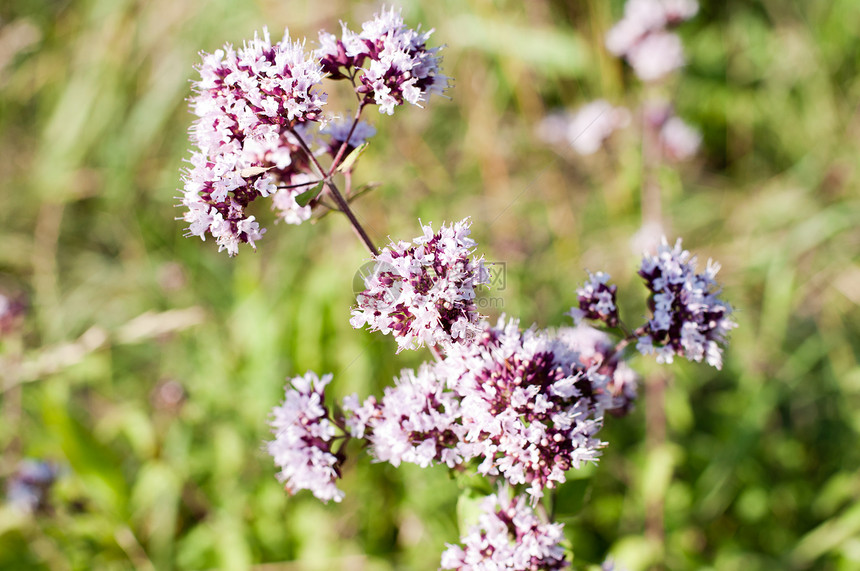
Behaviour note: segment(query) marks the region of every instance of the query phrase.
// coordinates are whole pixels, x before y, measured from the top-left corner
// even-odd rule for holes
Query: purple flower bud
[[[583,318],[603,322],[609,327],[617,327],[619,320],[616,302],[616,294],[617,286],[608,284],[610,276],[602,272],[593,273],[589,272],[589,280],[581,287],[577,289],[578,301],[578,307],[571,309],[570,314],[578,324]]]
[[[48,505],[48,496],[51,488],[56,480],[59,473],[59,467],[53,463],[29,459],[20,462],[14,474],[11,475],[6,484],[6,498],[9,503],[18,507],[24,511],[32,513],[46,509]]]
[[[0,292],[0,337],[7,335],[20,328],[26,312],[26,304],[23,297],[13,297]]]
[[[560,341],[568,345],[577,355],[577,360],[586,369],[594,369],[608,380],[605,386],[596,389],[604,391],[611,397],[611,402],[605,406],[607,411],[615,416],[624,416],[630,412],[637,397],[638,376],[614,351],[615,347],[606,333],[585,325],[579,325],[575,327],[564,327],[559,329],[557,335]]]
[[[324,126],[320,131],[320,135],[328,136],[330,139],[327,150],[334,158],[349,136],[349,139],[346,149],[347,154],[364,143],[376,134],[376,129],[372,126],[360,120],[353,129],[353,119],[341,119],[331,121]]]

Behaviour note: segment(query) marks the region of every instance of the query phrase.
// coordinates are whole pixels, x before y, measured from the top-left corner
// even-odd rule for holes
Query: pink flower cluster
[[[344,405],[352,435],[369,439],[371,454],[378,460],[392,463],[411,462],[423,467],[440,461],[451,467],[476,459],[478,473],[491,476],[502,475],[511,485],[527,484],[529,493],[535,501],[543,496],[545,490],[565,481],[565,471],[596,459],[603,444],[594,437],[602,425],[603,410],[622,408],[626,403],[610,394],[612,378],[579,361],[580,353],[592,357],[596,347],[577,348],[565,338],[532,329],[521,332],[516,321],[501,322],[495,327],[485,326],[482,334],[472,344],[452,346],[444,362],[423,366],[418,372],[404,371],[395,386],[387,388],[380,404],[372,397],[359,407],[357,398],[351,397]]]
[[[702,141],[702,135],[698,130],[684,122],[681,118],[676,115],[672,106],[665,102],[660,101],[647,104],[643,111],[645,120],[651,129],[656,132],[663,157],[671,161],[683,161],[692,158],[698,151]]]
[[[626,127],[630,122],[630,114],[628,110],[622,107],[615,107],[605,100],[600,99],[589,103],[572,112],[556,112],[545,117],[538,126],[537,135],[547,143],[561,145],[568,145],[577,153],[585,156],[593,154],[599,150],[606,139],[610,137],[616,130]]]
[[[323,79],[345,77],[334,70],[333,64],[331,49],[347,58],[350,77],[355,82],[358,66],[366,65],[358,76],[361,105],[378,104],[383,113],[392,114],[394,106],[408,102],[420,106],[433,92],[440,93],[447,87],[447,78],[439,73],[439,48],[426,48],[429,32],[419,32],[405,26],[399,12],[391,8],[365,23],[359,35],[344,29],[343,41],[321,31],[322,48],[312,52],[305,51],[304,42],[293,42],[286,33],[281,41],[273,44],[267,31],[237,49],[228,44],[211,54],[201,53],[200,79],[193,84],[194,95],[190,99],[192,111],[197,117],[189,132],[194,146],[184,178],[181,203],[187,209],[183,216],[189,236],[212,237],[230,256],[237,254],[240,242],[254,246],[266,231],[248,210],[251,203],[260,198],[271,197],[271,205],[281,220],[297,225],[309,219],[315,206],[321,203],[309,192],[321,182],[321,174],[311,166],[320,150],[340,159],[375,133],[374,128],[355,119],[345,122],[322,114],[328,97],[321,89]],[[310,148],[318,139],[321,144],[315,149]]]
[[[329,417],[329,412],[325,404],[325,387],[332,379],[331,373],[320,378],[314,373],[309,371],[305,375],[293,378],[285,389],[285,401],[273,410],[270,425],[276,439],[267,443],[267,450],[281,470],[278,474],[278,479],[284,482],[288,493],[293,494],[302,489],[310,490],[319,500],[340,502],[345,494],[337,488],[335,482],[340,476],[340,458],[332,452],[332,443],[339,431]]]
[[[279,185],[292,185],[307,182],[307,158],[301,154],[293,129],[320,118],[327,97],[317,89],[324,75],[320,64],[305,54],[302,44],[291,42],[288,35],[273,46],[267,31],[237,50],[228,45],[212,54],[204,54],[200,80],[194,84],[195,95],[191,101],[192,109],[198,117],[190,131],[192,141],[197,147],[190,160],[191,167],[186,174],[182,202],[188,209],[183,218],[189,223],[188,234],[203,237],[209,232],[216,240],[220,248],[235,256],[242,241],[253,246],[265,231],[247,210],[250,203],[261,197],[277,195],[275,202],[283,219],[297,224],[310,216],[310,208],[300,206],[295,198],[310,187],[279,190]]]
[[[610,278],[609,274],[598,272],[594,274],[589,273],[589,280],[581,287],[577,289],[578,307],[571,309],[570,314],[578,324],[582,319],[602,321],[609,327],[617,327],[619,320],[616,299],[617,286],[607,284]]]
[[[380,113],[393,114],[393,108],[406,102],[419,106],[428,99],[431,93],[441,94],[448,86],[448,78],[438,72],[441,59],[437,54],[440,48],[427,48],[426,43],[433,31],[423,32],[406,27],[399,10],[392,8],[384,9],[371,20],[362,24],[362,31],[358,33],[352,31],[343,23],[341,38],[326,32],[320,32],[320,48],[317,52],[324,69],[334,79],[348,79],[355,84],[357,79],[356,92],[362,96],[364,102],[378,105]]]
[[[736,327],[736,323],[729,317],[732,312],[732,307],[718,297],[721,291],[715,279],[720,265],[709,260],[704,273],[696,273],[696,258],[682,248],[680,238],[672,248],[664,239],[656,255],[644,255],[639,273],[651,293],[650,303],[653,314],[637,343],[637,349],[644,354],[656,353],[658,362],[671,363],[675,354],[697,362],[704,360],[710,365],[718,369],[722,367],[722,347],[730,330]]]
[[[606,48],[613,54],[626,59],[638,77],[644,81],[657,81],[685,64],[683,46],[680,37],[667,29],[691,18],[698,12],[698,3],[694,0],[628,0],[625,5],[624,16],[606,35]]]
[[[358,295],[358,305],[352,311],[351,325],[355,328],[367,326],[370,330],[395,335],[399,350],[437,344],[444,345],[466,341],[475,330],[480,317],[475,302],[476,288],[489,282],[489,275],[482,260],[472,257],[476,244],[469,236],[471,223],[468,218],[448,226],[442,225],[439,232],[434,232],[431,225],[422,225],[424,235],[414,239],[412,243],[402,241],[388,246],[375,258],[375,271],[365,279],[366,290]]]
[[[477,524],[461,539],[462,545],[449,545],[441,558],[441,568],[462,571],[478,571],[501,570],[519,571],[564,569],[569,567],[561,543],[564,539],[563,524],[543,522],[526,503],[524,497],[516,497],[510,500],[494,493],[481,502],[482,513]]]

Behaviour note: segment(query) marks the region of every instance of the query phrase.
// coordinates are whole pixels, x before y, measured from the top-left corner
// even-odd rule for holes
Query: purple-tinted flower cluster
[[[543,496],[544,490],[564,481],[566,471],[596,459],[604,444],[595,437],[602,425],[602,414],[612,401],[604,389],[608,379],[595,371],[584,368],[572,348],[547,332],[531,329],[520,331],[516,320],[505,323],[501,319],[497,327],[487,327],[478,342],[460,347],[447,360],[449,385],[460,395],[463,424],[467,428],[465,456],[479,458],[478,473],[490,475],[500,474],[512,485],[527,484],[529,493],[535,500]]]
[[[360,146],[376,134],[376,129],[372,126],[360,120],[353,128],[354,120],[337,119],[329,122],[320,130],[320,134],[329,136],[330,140],[327,150],[332,156],[336,156],[342,145],[347,142],[345,153],[348,153]]]
[[[694,156],[701,144],[702,136],[699,131],[685,123],[680,117],[676,116],[671,105],[664,102],[654,102],[646,106],[643,112],[645,120],[650,128],[656,133],[663,156],[671,161],[684,161]]]
[[[482,260],[472,257],[476,244],[470,237],[469,218],[449,226],[443,225],[436,234],[430,225],[422,226],[424,235],[409,242],[393,243],[376,256],[376,270],[365,279],[366,290],[358,295],[358,305],[352,311],[351,325],[356,329],[366,325],[371,330],[394,335],[398,344],[398,351],[407,348],[466,341],[474,331],[479,320],[475,299],[477,286],[489,283],[489,275]]]
[[[6,485],[6,501],[25,512],[33,513],[47,509],[49,505],[49,493],[59,474],[59,468],[56,464],[32,459],[27,459],[20,462],[16,470],[8,479]]]
[[[215,238],[220,248],[235,256],[242,241],[253,246],[265,231],[245,209],[257,198],[276,195],[275,205],[283,219],[291,223],[301,222],[310,216],[310,209],[299,205],[295,198],[311,187],[278,188],[309,182],[307,160],[300,152],[294,130],[320,118],[327,97],[317,89],[324,74],[318,61],[307,56],[301,43],[291,41],[288,35],[273,45],[266,30],[261,38],[257,36],[238,50],[229,45],[210,54],[203,54],[203,63],[199,69],[202,78],[194,84],[195,95],[191,100],[192,110],[198,117],[190,131],[192,141],[197,147],[190,160],[191,167],[186,174],[182,202],[188,209],[183,218],[189,223],[188,234],[205,238],[207,232]]]
[[[651,294],[652,319],[632,333],[619,319],[615,288],[604,273],[593,274],[577,292],[577,305],[570,312],[578,325],[557,330],[520,329],[518,321],[501,318],[495,327],[481,320],[476,303],[476,288],[491,281],[482,258],[475,258],[469,218],[434,231],[431,225],[422,225],[423,235],[409,242],[392,243],[379,253],[349,207],[351,170],[358,149],[376,130],[359,119],[365,106],[376,104],[383,115],[406,103],[419,105],[448,87],[448,78],[439,73],[439,48],[426,47],[431,33],[405,27],[399,10],[384,8],[356,34],[343,23],[341,36],[320,32],[321,47],[310,54],[287,36],[273,45],[267,32],[235,50],[230,45],[204,56],[191,105],[197,118],[190,131],[195,148],[184,181],[183,202],[189,235],[213,236],[221,249],[236,255],[240,243],[255,244],[265,231],[247,210],[255,199],[269,197],[281,220],[296,224],[307,220],[316,206],[343,210],[373,256],[373,269],[351,312],[351,326],[394,335],[399,350],[430,346],[437,361],[403,372],[379,399],[348,396],[334,412],[325,405],[325,389],[333,376],[310,373],[290,379],[283,403],[273,410],[270,425],[275,438],[266,444],[288,493],[309,490],[322,501],[341,501],[345,494],[337,487],[349,439],[360,439],[376,461],[425,467],[439,463],[460,471],[471,469],[502,484],[503,493],[487,497],[477,526],[441,556],[443,569],[566,569],[562,525],[544,521],[532,509],[547,491],[566,481],[566,471],[597,460],[604,445],[597,437],[606,413],[627,414],[636,398],[637,375],[623,361],[623,348],[635,339],[640,352],[656,353],[659,362],[671,362],[676,354],[720,368],[726,333],[735,326],[715,281],[718,266],[710,262],[704,274],[695,274],[695,259],[677,243],[673,249],[664,242],[656,256],[644,256],[640,272]],[[606,36],[610,51],[625,57],[644,81],[657,80],[685,63],[679,37],[667,30],[697,13],[696,0],[628,0],[624,18]],[[570,144],[579,154],[594,154],[612,132],[630,122],[628,111],[599,99],[570,115],[550,117],[541,128],[545,137]],[[644,119],[671,159],[692,156],[701,138],[663,106]],[[358,109],[350,121],[322,116],[327,96],[319,88],[325,78],[349,80],[358,96]],[[628,333],[615,345],[606,334],[579,323],[585,318]],[[341,194],[334,182],[336,174],[343,173],[347,191]],[[15,493],[33,503],[31,490],[22,488]],[[0,296],[0,333],[2,328],[6,297]],[[318,161],[328,153],[332,159],[327,168]],[[52,477],[43,470],[29,480]]]
[[[392,8],[381,12],[363,25],[361,33],[352,33],[344,26],[342,40],[321,31],[322,48],[307,53],[302,42],[291,41],[288,35],[273,45],[267,31],[235,50],[230,44],[210,54],[204,54],[190,104],[197,118],[189,131],[194,148],[186,171],[181,199],[188,236],[214,237],[220,249],[234,256],[242,242],[254,247],[265,231],[247,207],[258,198],[271,197],[271,205],[281,220],[294,225],[308,220],[320,200],[311,192],[322,180],[314,156],[327,151],[337,162],[375,133],[375,129],[355,118],[345,122],[322,116],[327,97],[321,90],[322,79],[350,77],[357,85],[362,107],[375,102],[383,113],[392,114],[394,106],[408,102],[420,106],[433,92],[440,93],[447,87],[448,79],[439,73],[438,49],[425,46],[430,34],[405,27],[399,12]],[[322,145],[310,148],[315,141]]]
[[[461,540],[462,546],[449,544],[441,559],[441,568],[462,571],[479,571],[502,570],[519,571],[564,569],[569,567],[561,543],[564,539],[563,524],[542,522],[521,496],[509,500],[494,494],[485,498],[480,505],[483,511],[477,524]]]
[[[664,239],[655,256],[644,255],[639,273],[651,293],[649,304],[653,313],[637,343],[637,349],[644,354],[656,353],[658,362],[672,363],[674,355],[682,356],[692,361],[704,361],[719,369],[722,365],[722,346],[726,341],[726,334],[737,325],[729,318],[733,308],[718,297],[721,291],[715,279],[720,265],[709,260],[704,273],[696,273],[696,258],[682,248],[680,238],[672,248]]]
[[[395,106],[401,105],[406,102],[419,106],[428,99],[431,93],[441,94],[448,86],[448,78],[438,72],[441,58],[437,55],[440,48],[427,48],[426,43],[433,31],[422,32],[405,27],[400,11],[392,7],[387,10],[383,8],[372,20],[364,23],[361,32],[355,33],[343,23],[341,38],[326,32],[320,32],[320,48],[317,52],[324,69],[334,79],[345,78],[358,83],[356,90],[362,97],[364,102],[378,105],[381,113],[391,115]]]
[[[603,411],[624,405],[609,392],[611,378],[581,364],[576,349],[567,341],[533,329],[521,332],[516,321],[500,322],[496,328],[487,326],[472,344],[454,346],[443,362],[422,368],[416,373],[405,371],[395,386],[387,389],[381,404],[371,398],[360,407],[354,396],[343,406],[351,416],[348,422],[354,436],[366,437],[377,460],[398,464],[405,461],[425,466],[439,461],[450,467],[476,459],[480,474],[500,475],[513,485],[526,484],[534,501],[543,496],[544,490],[565,481],[565,471],[596,459],[603,444],[594,437],[602,424]]]
[[[579,363],[588,370],[592,369],[609,379],[603,389],[611,398],[611,403],[606,405],[606,410],[616,416],[623,416],[630,412],[637,397],[638,375],[622,360],[609,336],[605,333],[586,325],[578,325],[574,327],[564,327],[559,329],[557,333],[559,340],[575,352]]]
[[[624,107],[615,107],[605,100],[600,99],[589,103],[573,112],[561,112],[552,114],[543,119],[538,127],[538,136],[547,143],[553,144],[568,145],[576,152],[581,155],[591,155],[599,150],[607,138],[611,136],[613,132],[628,125],[630,121],[630,113]]]
[[[610,52],[627,60],[639,78],[645,81],[653,81],[661,79],[685,64],[683,46],[680,37],[667,29],[691,18],[698,12],[698,3],[694,0],[628,0],[625,5],[624,16],[606,35],[606,46]]]
[[[578,324],[583,319],[589,319],[603,322],[609,327],[616,327],[619,321],[616,303],[616,296],[617,286],[607,284],[610,278],[609,274],[598,272],[594,274],[589,273],[589,280],[581,287],[577,289],[578,307],[571,309],[570,314]]]
[[[26,305],[22,299],[12,297],[0,292],[0,336],[6,335],[16,330],[21,326],[26,310]]]
[[[353,396],[344,400],[344,409],[348,412],[347,423],[353,437],[366,437],[370,443],[372,452],[376,460],[399,466],[401,462],[415,463],[423,468],[435,463],[445,463],[451,468],[463,462],[461,447],[465,437],[465,431],[462,422],[458,395],[446,389],[443,372],[438,365],[425,364],[418,371],[404,370],[394,386],[386,388],[381,404],[372,396],[359,407],[357,397]]]
[[[336,437],[338,430],[329,417],[329,412],[325,405],[325,387],[332,379],[331,373],[320,378],[314,372],[308,372],[303,376],[294,377],[286,388],[284,403],[274,409],[270,423],[275,439],[267,444],[268,453],[274,458],[275,464],[281,468],[278,477],[284,483],[288,493],[293,494],[302,489],[309,489],[319,500],[340,502],[345,494],[336,487],[335,482],[340,476],[341,459],[332,450],[332,444]]]

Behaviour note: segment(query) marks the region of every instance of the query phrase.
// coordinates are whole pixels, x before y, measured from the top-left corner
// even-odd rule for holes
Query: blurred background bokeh
[[[3,0],[0,11],[0,292],[25,308],[0,339],[0,475],[5,495],[0,507],[0,569],[435,569],[446,542],[457,542],[457,486],[444,470],[371,464],[366,457],[346,465],[344,503],[324,505],[309,495],[286,496],[265,450],[268,411],[282,400],[285,378],[311,370],[334,373],[333,394],[380,394],[400,368],[414,366],[430,354],[394,354],[392,340],[349,328],[354,273],[368,257],[342,217],[328,216],[316,224],[276,225],[264,204],[254,212],[270,229],[257,248],[230,259],[211,242],[185,238],[177,204],[191,116],[186,103],[199,53],[241,41],[267,25],[278,38],[283,27],[314,45],[318,28],[337,30],[340,18],[356,28],[380,6],[371,2],[276,0]],[[665,394],[665,436],[647,438],[644,402],[629,417],[608,419],[602,435],[609,444],[599,465],[570,474],[558,503],[580,569],[611,554],[628,569],[860,569],[860,202],[857,171],[860,164],[860,5],[855,1],[707,0],[696,17],[681,28],[689,64],[667,88],[680,116],[703,131],[703,145],[695,161],[658,169],[666,231],[701,256],[722,261],[721,280],[739,321],[722,371],[686,362],[674,364]],[[406,23],[436,29],[431,43],[444,45],[444,72],[455,79],[448,99],[435,97],[425,109],[399,108],[393,117],[367,113],[379,132],[357,167],[355,181],[382,183],[355,205],[374,240],[417,236],[419,219],[436,224],[472,216],[474,236],[487,260],[505,263],[506,281],[489,310],[543,326],[562,326],[587,269],[609,271],[619,284],[622,309],[632,323],[645,315],[644,292],[635,274],[640,255],[632,241],[641,225],[642,164],[636,122],[597,154],[584,158],[540,142],[534,128],[552,109],[573,108],[599,97],[634,109],[644,94],[640,82],[603,47],[603,36],[623,10],[619,0],[402,1]],[[662,535],[645,534],[647,511],[663,505]],[[646,378],[663,373],[642,356],[632,363]],[[328,88],[333,107],[350,99],[335,83]]]

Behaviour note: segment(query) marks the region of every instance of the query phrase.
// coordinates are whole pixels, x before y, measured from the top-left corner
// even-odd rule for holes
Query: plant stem
[[[645,380],[645,417],[646,447],[651,457],[665,446],[666,436],[665,389],[670,378],[668,372],[662,372]],[[664,509],[665,495],[661,494],[647,498],[645,508],[645,537],[663,550],[665,540],[664,517]]]
[[[642,213],[643,227],[659,227],[663,231],[663,221],[661,189],[658,178],[659,170],[662,160],[658,127],[653,122],[646,111],[642,119]],[[646,445],[649,455],[654,455],[665,446],[666,436],[665,389],[671,378],[670,373],[666,371],[653,376],[644,382],[645,420]],[[665,495],[661,494],[647,498],[645,507],[644,536],[663,553],[665,549],[665,536],[664,511]]]
[[[324,181],[318,180],[314,181],[302,183],[287,185],[277,185],[277,189],[292,189],[306,187],[312,187]]]
[[[319,172],[320,176],[323,177],[323,182],[326,190],[342,212],[346,215],[355,231],[361,240],[373,256],[378,256],[378,251],[370,238],[358,220],[341,193],[331,179],[331,175],[325,175],[325,171],[311,150],[302,138],[296,131],[291,129],[292,133],[297,140],[309,159]]]
[[[349,140],[354,132],[358,123],[365,104],[364,102],[359,104],[350,129],[345,140],[340,147],[329,170],[328,175],[330,177],[332,176],[343,157],[349,145]]]

